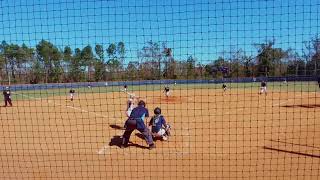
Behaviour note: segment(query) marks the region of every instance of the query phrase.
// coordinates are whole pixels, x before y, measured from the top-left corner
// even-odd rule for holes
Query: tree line
[[[20,45],[2,41],[0,48],[0,76],[2,83],[7,83],[8,79],[13,83],[45,83],[99,81],[136,80],[179,79],[233,78],[242,77],[277,76],[309,76],[320,75],[320,39],[317,35],[305,44],[302,55],[291,49],[283,49],[275,47],[275,40],[253,45],[257,50],[255,55],[247,55],[245,51],[239,49],[228,52],[226,56],[221,56],[208,62],[198,61],[196,56],[190,56],[186,59],[178,59],[174,57],[174,49],[168,47],[166,43],[148,41],[137,53],[136,61],[126,61],[126,57],[127,50],[124,42],[120,42],[110,43],[106,49],[101,44],[97,44],[93,47],[88,45],[81,49],[77,48],[73,49],[69,46],[60,49],[51,42],[44,40],[40,41],[35,47],[29,47],[24,44]]]

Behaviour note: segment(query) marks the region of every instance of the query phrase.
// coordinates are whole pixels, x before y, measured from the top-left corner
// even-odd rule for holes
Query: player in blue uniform
[[[155,148],[150,130],[147,128],[144,122],[144,120],[148,118],[149,117],[149,113],[147,108],[145,108],[145,102],[141,100],[140,100],[137,107],[134,108],[131,113],[125,124],[125,131],[122,137],[123,137],[122,141],[121,148],[124,148],[128,146],[129,140],[132,132],[136,129],[140,132],[141,132],[144,137],[146,141],[149,146],[149,149],[151,149]]]
[[[161,109],[158,107],[154,109],[154,114],[155,114],[151,119],[149,123],[149,127],[150,125],[151,127],[152,136],[155,138],[158,137],[163,138],[161,139],[165,141],[168,140],[168,136],[170,135],[170,125],[166,123],[166,121],[162,114],[161,113]]]
[[[10,87],[6,87],[3,91],[3,94],[5,103],[4,107],[7,107],[9,103],[10,106],[12,106],[11,93],[10,89],[8,88]]]

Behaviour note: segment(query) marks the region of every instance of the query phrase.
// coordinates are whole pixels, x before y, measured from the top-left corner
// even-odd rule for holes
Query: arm
[[[162,123],[165,129],[167,129],[168,126],[167,125],[165,118],[162,116],[161,116],[163,123]]]

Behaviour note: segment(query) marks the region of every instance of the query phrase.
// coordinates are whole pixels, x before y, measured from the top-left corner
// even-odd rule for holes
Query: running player
[[[6,87],[3,91],[4,99],[5,103],[4,107],[7,107],[9,103],[10,106],[12,106],[11,93],[10,89],[8,88],[10,87]]]

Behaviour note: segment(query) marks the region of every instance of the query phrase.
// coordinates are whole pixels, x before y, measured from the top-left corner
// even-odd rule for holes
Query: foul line
[[[94,115],[106,118],[111,118],[104,115],[97,113],[89,111],[79,108],[67,105],[63,105],[59,103],[55,102],[53,102],[50,100],[46,101],[50,104],[51,104],[59,106],[65,107],[76,110],[87,113],[94,114]],[[23,96],[28,98],[31,99],[40,100],[44,100],[41,98],[37,98],[32,96],[16,93],[15,94]]]
[[[67,105],[63,105],[59,103],[53,102],[50,100],[48,100],[47,103],[59,106],[64,106],[71,109],[77,110],[83,112],[92,114],[98,116],[106,118],[111,118],[104,115],[98,113],[92,112],[79,108]],[[109,144],[110,143],[105,143],[107,144],[104,144],[102,148],[101,147],[99,151],[97,151],[97,154],[104,154],[106,150],[110,149]],[[41,98],[37,98],[32,96],[21,94],[16,93],[14,94],[20,95],[26,97],[30,99],[40,100],[44,100]]]

